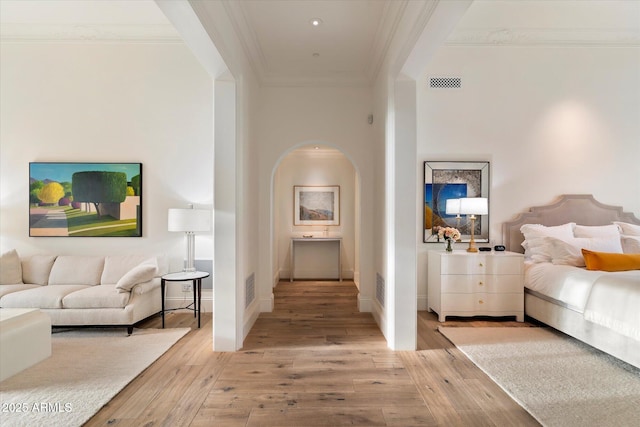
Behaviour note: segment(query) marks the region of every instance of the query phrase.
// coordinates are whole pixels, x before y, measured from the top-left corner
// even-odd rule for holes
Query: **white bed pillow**
[[[617,224],[610,224],[609,225],[599,226],[590,226],[576,225],[573,230],[574,236],[579,238],[602,237],[614,236],[619,237],[620,235],[620,230]]]
[[[534,262],[552,262],[549,253],[548,243],[544,241],[544,237],[551,237],[566,240],[574,238],[573,229],[576,223],[567,223],[559,226],[546,226],[539,224],[524,224],[520,229],[524,236],[525,240],[522,245],[525,250],[525,257]]]
[[[614,221],[614,224],[620,227],[620,230],[622,235],[633,236],[640,236],[640,225],[633,224],[629,223],[621,222]]]
[[[613,236],[611,237],[575,238],[564,240],[558,239],[551,237],[544,238],[550,253],[552,263],[558,265],[567,265],[579,267],[585,267],[585,261],[582,253],[582,249],[587,249],[593,251],[611,253],[622,253],[621,243],[619,238]]]
[[[640,236],[629,236],[621,235],[621,241],[623,253],[640,253]]]

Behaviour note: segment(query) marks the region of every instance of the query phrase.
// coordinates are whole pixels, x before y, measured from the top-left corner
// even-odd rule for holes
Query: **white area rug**
[[[438,327],[439,331],[444,335],[544,426],[617,426],[640,426],[640,370],[592,348],[574,339],[547,328],[474,328]]]
[[[0,423],[1,427],[16,426],[81,426],[139,374],[163,354],[191,329],[186,328],[174,329],[134,329],[133,335],[127,336],[123,328],[113,329],[82,329],[53,333],[52,338],[52,356],[45,360],[5,380],[0,383]]]

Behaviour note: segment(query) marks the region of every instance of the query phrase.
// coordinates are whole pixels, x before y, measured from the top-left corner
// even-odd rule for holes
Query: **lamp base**
[[[479,251],[475,245],[474,233],[475,229],[475,219],[476,219],[474,215],[471,215],[471,237],[469,242],[469,246],[467,250],[467,252],[475,253]]]
[[[185,273],[191,273],[197,271],[195,267],[186,267],[181,270]]]

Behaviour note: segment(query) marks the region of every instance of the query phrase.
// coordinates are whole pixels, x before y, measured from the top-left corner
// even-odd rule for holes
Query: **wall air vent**
[[[451,89],[456,88],[461,88],[461,77],[431,77],[429,80],[429,88],[447,88]]]
[[[245,308],[249,307],[250,304],[254,301],[255,297],[255,274],[253,273],[246,279],[245,288]]]
[[[376,298],[382,307],[386,306],[385,305],[385,281],[383,277],[378,273],[376,273]]]

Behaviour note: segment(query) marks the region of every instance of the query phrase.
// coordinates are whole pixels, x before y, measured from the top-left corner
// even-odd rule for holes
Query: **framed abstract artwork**
[[[480,197],[489,199],[489,181],[490,167],[489,162],[471,162],[425,161],[424,166],[423,208],[424,212],[423,231],[423,243],[434,243],[439,241],[437,231],[439,227],[455,227],[461,232],[463,242],[469,242],[471,235],[471,221],[465,216],[446,213],[447,199],[473,198]],[[489,242],[489,215],[480,215],[475,223],[474,238],[475,242]]]
[[[31,162],[29,166],[29,236],[40,237],[142,237],[142,163],[91,163]]]
[[[332,186],[294,186],[294,225],[340,225],[340,187],[336,185]]]

